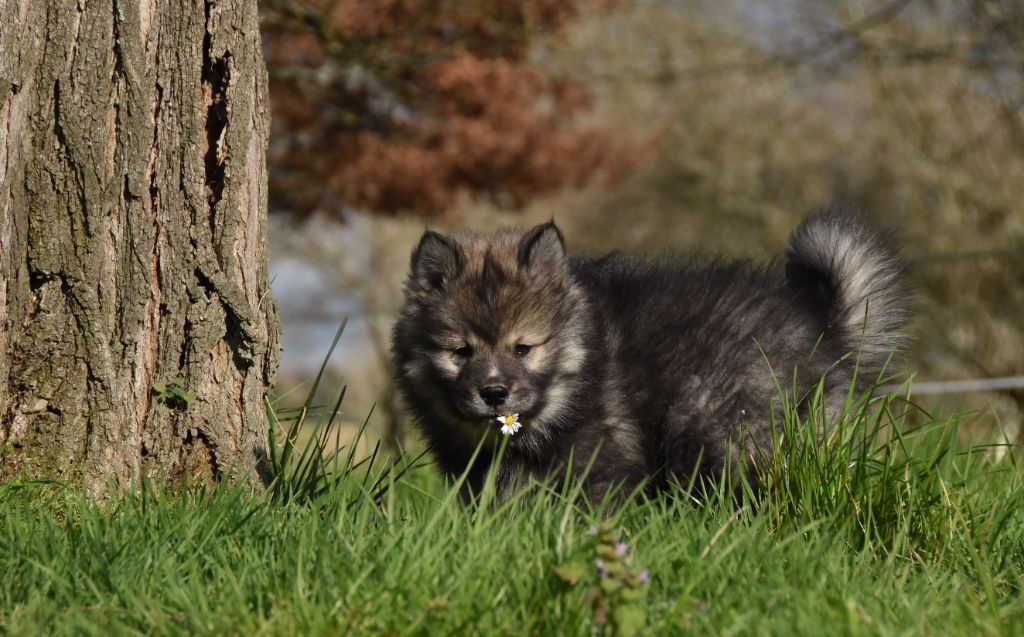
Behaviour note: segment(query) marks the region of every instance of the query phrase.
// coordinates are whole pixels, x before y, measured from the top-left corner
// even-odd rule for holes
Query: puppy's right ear
[[[412,278],[424,289],[442,289],[456,277],[461,267],[461,252],[457,244],[445,236],[430,230],[426,230],[412,256],[411,263]]]
[[[567,258],[564,240],[561,232],[552,220],[538,225],[526,232],[520,241],[518,251],[519,264],[523,267],[534,272],[545,271],[557,271],[565,269]]]

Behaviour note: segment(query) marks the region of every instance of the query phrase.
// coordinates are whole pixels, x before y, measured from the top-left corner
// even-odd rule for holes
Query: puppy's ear
[[[424,289],[441,289],[448,285],[458,274],[461,268],[462,257],[460,247],[449,238],[430,230],[426,230],[412,255],[411,264],[412,278]]]
[[[539,225],[528,231],[520,241],[518,255],[520,266],[533,272],[554,272],[566,269],[567,259],[564,241],[562,234],[552,220]]]

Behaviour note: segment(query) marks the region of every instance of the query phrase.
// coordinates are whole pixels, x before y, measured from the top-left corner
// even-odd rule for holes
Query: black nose
[[[496,407],[504,403],[509,394],[508,388],[502,385],[491,385],[483,387],[479,390],[479,394],[486,404]]]

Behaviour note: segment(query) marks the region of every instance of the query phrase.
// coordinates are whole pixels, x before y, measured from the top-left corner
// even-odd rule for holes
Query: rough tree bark
[[[0,0],[0,478],[18,474],[83,481],[96,494],[145,474],[163,479],[236,477],[255,482],[265,456],[264,392],[277,368],[279,325],[267,278],[265,150],[269,131],[266,73],[261,53],[256,0]]]

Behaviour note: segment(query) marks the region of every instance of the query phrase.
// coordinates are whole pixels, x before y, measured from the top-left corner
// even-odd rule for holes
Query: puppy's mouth
[[[473,409],[469,410],[463,409],[459,410],[465,418],[477,425],[487,428],[497,425],[497,418],[518,414],[520,422],[529,420],[537,411],[536,407],[532,406],[523,409],[500,406],[496,408],[488,408],[484,410]]]
[[[486,405],[480,399],[465,397],[459,397],[449,403],[451,409],[465,419],[472,422],[490,425],[497,417],[515,414],[519,414],[521,418],[528,418],[537,412],[540,405],[538,401],[514,397],[504,403],[496,405]]]

